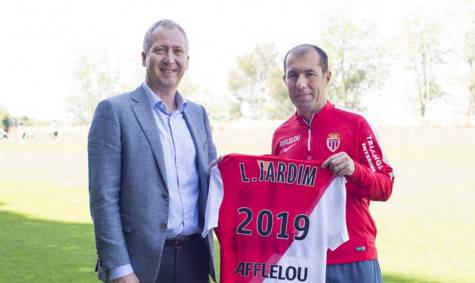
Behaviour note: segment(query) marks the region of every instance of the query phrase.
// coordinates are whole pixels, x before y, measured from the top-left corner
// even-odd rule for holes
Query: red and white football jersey
[[[320,163],[315,161],[301,161],[270,156],[256,156],[233,154],[225,156],[218,166],[212,168],[203,235],[204,237],[213,227],[221,246],[221,283],[258,282],[325,282],[326,254],[328,249],[335,249],[348,239],[345,216],[345,202],[346,198],[345,179],[341,177],[334,177],[329,169],[322,169]]]

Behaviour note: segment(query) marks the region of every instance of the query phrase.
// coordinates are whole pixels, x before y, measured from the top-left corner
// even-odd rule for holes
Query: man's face
[[[291,100],[296,107],[299,114],[302,115],[307,116],[319,111],[323,106],[327,100],[326,89],[331,77],[331,73],[328,71],[324,74],[321,67],[319,55],[316,51],[309,49],[303,53],[294,51],[288,55],[286,63],[286,72],[283,77],[288,90],[289,96]]]
[[[160,91],[170,91],[175,90],[188,67],[188,54],[186,48],[185,39],[182,33],[177,28],[168,29],[159,27],[152,33],[151,42],[151,46],[149,50],[142,54],[143,64],[146,68],[146,81],[152,89]]]

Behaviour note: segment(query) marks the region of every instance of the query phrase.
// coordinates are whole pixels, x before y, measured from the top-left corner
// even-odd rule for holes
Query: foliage
[[[442,45],[443,35],[443,25],[434,13],[422,9],[416,11],[411,15],[406,18],[401,33],[402,43],[402,50],[401,57],[405,63],[409,74],[413,79],[420,117],[423,118],[426,114],[428,104],[435,99],[447,95],[446,91],[443,88],[439,73],[442,73],[442,69],[448,50]]]
[[[264,106],[264,110],[270,119],[282,119],[287,117],[291,115],[295,110],[294,106],[288,96],[288,91],[285,85],[283,78],[283,69],[280,67],[276,67],[269,71],[269,75],[267,79],[267,84],[270,97],[268,97],[268,103]]]
[[[68,102],[69,110],[75,121],[80,124],[86,124],[90,122],[96,105],[102,100],[106,98],[117,94],[125,90],[125,86],[118,69],[114,69],[112,62],[105,51],[100,51],[96,53],[84,54],[78,57],[73,72],[79,94],[68,98]]]
[[[226,121],[230,119],[230,106],[229,97],[224,94],[217,94],[212,92],[208,89],[203,89],[196,83],[186,77],[180,82],[179,89],[180,93],[187,99],[200,104],[203,105],[208,113],[209,118],[212,122],[221,121]]]
[[[278,59],[278,54],[274,49],[273,44],[257,44],[253,51],[242,55],[237,58],[237,68],[231,71],[229,76],[228,87],[234,98],[231,108],[232,113],[239,117],[259,118],[267,115],[273,118],[279,118],[289,113],[289,104],[284,94],[286,92],[281,81],[282,73],[279,66]]]
[[[230,97],[225,94],[217,94],[207,89],[200,89],[198,86],[194,92],[190,94],[184,93],[187,98],[204,106],[213,125],[213,122],[223,121],[227,121],[231,119],[230,111],[231,111],[230,101]]]
[[[0,107],[0,120],[2,121],[2,125],[3,129],[7,130],[11,125],[11,121],[10,116],[8,112],[5,108]]]
[[[384,64],[382,64],[383,44],[377,40],[376,29],[371,23],[352,19],[345,15],[344,11],[340,10],[331,15],[324,21],[326,24],[324,31],[317,45],[326,51],[329,58],[329,67],[332,73],[332,80],[329,87],[328,92],[330,99],[335,103],[351,109],[360,111],[364,109],[362,102],[362,98],[370,92],[379,88],[384,77],[386,69]]]
[[[4,117],[9,115],[8,111],[4,108],[2,107],[0,107],[0,119],[2,119]]]
[[[475,1],[473,0],[471,1],[467,1],[468,5],[466,11],[469,11],[465,16],[465,30],[466,28],[464,39],[464,51],[463,53],[464,59],[469,66],[468,87],[468,94],[469,98],[468,109],[467,114],[470,116],[475,115]]]
[[[180,82],[179,87],[178,85],[178,90],[184,97],[189,98],[194,98],[196,93],[199,89],[199,85],[196,83],[188,79],[188,77],[184,77]]]

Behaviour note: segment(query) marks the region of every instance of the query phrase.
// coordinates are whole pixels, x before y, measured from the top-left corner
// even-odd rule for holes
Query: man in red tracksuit
[[[273,155],[306,160],[324,160],[322,167],[328,167],[336,175],[345,176],[347,181],[347,193],[346,216],[349,235],[349,240],[334,251],[328,251],[326,282],[348,282],[363,283],[382,282],[375,244],[376,226],[369,212],[370,201],[386,201],[391,195],[393,184],[393,170],[384,156],[373,130],[363,116],[338,107],[329,102],[327,98],[326,89],[332,75],[328,68],[328,59],[326,53],[315,45],[300,45],[289,50],[284,59],[284,79],[291,100],[298,111],[274,131],[272,146]]]

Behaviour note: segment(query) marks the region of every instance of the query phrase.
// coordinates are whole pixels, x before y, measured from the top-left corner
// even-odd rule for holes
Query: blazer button
[[[160,229],[163,231],[165,231],[167,228],[167,224],[163,223],[160,225]]]
[[[162,194],[162,198],[166,200],[167,200],[169,196],[167,192],[163,192]]]

